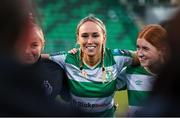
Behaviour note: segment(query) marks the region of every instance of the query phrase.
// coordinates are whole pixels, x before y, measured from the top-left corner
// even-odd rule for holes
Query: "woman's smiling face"
[[[84,23],[80,26],[78,34],[78,43],[79,43],[83,53],[84,53],[85,56],[89,56],[92,57],[98,55],[100,55],[102,50],[102,44],[106,43],[105,42],[105,37],[103,31],[100,26],[96,23],[91,21],[88,21]]]
[[[163,59],[162,52],[162,51],[157,49],[157,48],[150,43],[144,39],[139,38],[137,41],[137,52],[138,58],[142,66],[147,67],[154,65],[162,64],[160,63],[161,59],[162,57]]]

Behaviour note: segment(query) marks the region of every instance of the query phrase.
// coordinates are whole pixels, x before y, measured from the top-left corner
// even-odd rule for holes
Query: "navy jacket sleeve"
[[[67,78],[65,71],[56,63],[51,60],[45,59],[41,59],[41,63],[42,63],[44,68],[45,68],[47,72],[46,71],[46,75],[48,75],[48,79],[47,80],[43,80],[43,84],[45,88],[46,94],[51,97],[53,98],[57,96],[58,95],[60,95],[63,99],[67,101],[68,100],[70,99],[69,89],[68,85]]]

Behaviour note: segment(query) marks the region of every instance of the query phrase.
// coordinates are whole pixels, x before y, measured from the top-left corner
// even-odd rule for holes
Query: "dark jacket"
[[[45,91],[44,87],[42,85],[44,80],[48,80],[53,77],[51,76],[54,74],[49,74],[48,70],[45,65],[47,64],[40,63],[39,62],[40,66],[35,65],[37,66],[26,67],[19,64],[10,58],[8,58],[1,56],[0,61],[0,116],[79,116],[82,114],[81,113],[71,106],[65,105],[64,104],[55,102],[54,100],[49,97],[47,97],[47,94],[43,91]],[[56,90],[56,84],[54,85],[49,81],[50,84],[55,87],[53,87],[55,91],[52,91],[52,96],[56,95],[60,89],[57,86]]]
[[[46,95],[51,98],[54,99],[56,99],[54,98],[58,96],[56,95],[60,95],[63,99],[67,101],[70,100],[69,87],[68,88],[67,77],[65,71],[56,63],[51,60],[47,59],[42,59],[40,58],[36,63],[32,65],[32,69],[33,68],[37,69],[37,73],[39,70],[40,72],[42,68],[44,72],[40,74],[45,75],[47,76],[42,80],[42,85],[45,90]]]

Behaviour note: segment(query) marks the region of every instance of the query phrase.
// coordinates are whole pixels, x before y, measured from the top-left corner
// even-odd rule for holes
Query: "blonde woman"
[[[117,49],[112,50],[105,48],[106,40],[106,30],[105,26],[102,21],[95,17],[91,15],[86,17],[81,20],[77,27],[77,42],[80,46],[80,49],[74,54],[62,54],[62,53],[50,55],[50,59],[58,63],[65,71],[68,77],[68,83],[70,88],[70,92],[72,97],[72,104],[76,106],[81,110],[87,113],[88,116],[114,116],[115,109],[114,102],[114,94],[116,90],[123,89],[124,83],[120,80],[117,77],[123,67],[132,64],[133,60],[133,56],[131,52]]]

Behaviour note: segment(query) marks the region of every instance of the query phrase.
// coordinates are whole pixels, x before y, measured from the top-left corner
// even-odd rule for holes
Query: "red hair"
[[[167,33],[165,29],[161,26],[156,24],[151,24],[146,26],[145,26],[140,33],[139,32],[138,38],[144,39],[154,46],[158,49],[160,49],[165,46],[167,45]]]

